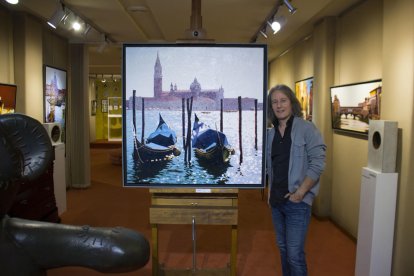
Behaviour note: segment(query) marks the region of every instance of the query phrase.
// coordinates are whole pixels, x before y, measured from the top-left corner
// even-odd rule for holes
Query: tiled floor
[[[108,150],[100,148],[91,148],[91,187],[86,189],[72,189],[67,192],[68,209],[61,217],[64,224],[81,225],[87,224],[95,227],[120,226],[131,228],[142,233],[151,241],[151,226],[149,222],[149,211],[150,195],[148,189],[142,188],[123,188],[121,166],[111,165],[109,161]],[[260,190],[239,190],[239,215],[238,236],[237,275],[246,276],[260,276],[281,275],[279,259],[279,254],[276,247],[274,233],[269,210]],[[322,276],[347,276],[354,275],[356,248],[355,242],[342,232],[330,221],[312,218],[306,247],[309,275]],[[201,225],[196,227],[197,233],[197,244],[196,265],[198,269],[221,268],[227,266],[229,262],[231,239],[230,226],[221,226]],[[159,257],[160,263],[169,268],[192,268],[193,257],[191,225],[160,225],[159,230]],[[53,276],[68,275],[103,275],[90,269],[69,267],[49,270],[47,274]],[[139,270],[121,275],[151,275],[151,260],[145,267]]]

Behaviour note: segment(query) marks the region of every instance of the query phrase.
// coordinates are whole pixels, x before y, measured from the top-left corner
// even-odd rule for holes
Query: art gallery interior
[[[144,268],[124,275],[153,275],[154,261],[179,268],[194,265],[191,236],[191,225],[163,225],[155,229],[150,222],[151,193],[148,188],[122,188],[122,132],[114,130],[122,128],[122,111],[108,112],[108,106],[121,106],[123,67],[122,49],[124,43],[182,43],[267,44],[267,89],[282,83],[294,89],[300,81],[312,79],[312,121],[321,132],[327,146],[326,167],[320,179],[320,191],[313,204],[311,228],[307,249],[309,275],[364,275],[357,271],[358,239],[366,201],[380,200],[363,190],[364,170],[369,164],[370,135],[332,128],[331,88],[380,80],[382,85],[380,93],[380,120],[397,122],[397,134],[383,141],[396,140],[394,191],[386,190],[387,196],[395,192],[393,206],[376,206],[372,216],[386,224],[391,216],[391,235],[385,251],[389,252],[388,275],[403,276],[412,274],[414,266],[411,250],[414,245],[414,223],[410,214],[414,204],[411,198],[414,193],[411,183],[414,176],[414,124],[414,2],[410,0],[320,0],[316,1],[296,0],[226,1],[198,0],[174,1],[116,0],[94,1],[90,0],[40,1],[20,0],[16,6],[1,0],[0,8],[0,83],[17,86],[15,112],[27,115],[43,123],[47,122],[45,107],[45,71],[49,68],[64,72],[66,80],[65,127],[64,142],[55,146],[54,186],[57,211],[49,220],[59,219],[60,223],[98,227],[124,226],[143,233],[153,246],[155,232],[159,236],[157,255]],[[223,225],[218,227],[200,226],[198,232],[197,265],[216,268],[226,263],[235,262],[237,275],[278,275],[280,267],[269,210],[266,205],[266,189],[241,189],[238,193],[238,238],[231,229]],[[50,269],[47,275],[102,275],[91,269],[74,267]],[[372,249],[368,254],[380,251],[385,233],[376,228],[368,236],[375,236],[374,244],[363,243]],[[62,5],[69,13],[56,29],[46,24]],[[73,17],[82,20],[82,34],[77,34],[62,22]],[[279,18],[282,28],[274,34],[267,22]],[[228,260],[233,249],[232,238],[239,244],[233,260]],[[381,266],[377,263],[370,263],[372,270]],[[201,32],[194,38],[194,28]],[[341,241],[330,241],[340,235]],[[203,18],[195,16],[200,11]]]

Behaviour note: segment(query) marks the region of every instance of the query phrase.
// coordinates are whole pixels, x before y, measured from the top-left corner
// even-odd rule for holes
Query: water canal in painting
[[[243,155],[242,162],[240,162],[239,131],[239,112],[223,112],[223,131],[227,137],[228,141],[235,150],[235,155],[231,156],[230,162],[226,165],[214,166],[204,166],[200,165],[192,150],[191,163],[185,164],[184,157],[182,127],[182,111],[170,110],[145,110],[145,124],[144,137],[146,137],[157,128],[160,112],[165,122],[177,133],[177,145],[182,152],[179,156],[157,167],[145,167],[136,163],[133,157],[133,135],[132,110],[126,110],[126,120],[124,126],[126,126],[126,136],[123,143],[126,163],[126,171],[124,175],[124,186],[152,186],[185,185],[210,186],[216,184],[240,187],[244,185],[248,187],[262,185],[263,169],[264,164],[263,155],[263,110],[257,110],[257,150],[255,146],[255,112],[250,110],[242,112],[242,149]],[[214,129],[220,129],[220,111],[192,112],[191,127],[194,121],[194,112],[200,120]],[[136,116],[137,139],[141,139],[142,127],[142,112],[137,109]]]

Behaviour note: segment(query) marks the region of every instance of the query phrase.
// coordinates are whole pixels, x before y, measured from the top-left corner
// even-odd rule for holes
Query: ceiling
[[[184,39],[193,39],[191,30],[202,30],[198,39],[205,39],[219,43],[248,43],[254,41],[268,44],[268,57],[270,61],[280,55],[296,42],[310,34],[315,23],[327,16],[337,16],[362,0],[291,0],[290,3],[298,10],[291,15],[282,0],[110,0],[65,0],[63,4],[94,28],[87,35],[77,34],[61,25],[55,30],[58,34],[67,38],[73,43],[85,43],[90,45],[90,72],[94,74],[119,74],[121,70],[122,58],[121,49],[123,43],[160,42],[174,42]],[[0,0],[2,5],[12,10],[23,10],[33,15],[46,23],[59,5],[59,0],[20,0],[18,5],[7,4],[4,0]],[[267,39],[258,33],[266,19],[271,18],[276,10],[276,18],[282,19],[282,28],[275,36],[267,27]],[[103,43],[105,36],[109,44],[103,50],[98,47]],[[195,15],[195,21],[191,22],[191,15]]]

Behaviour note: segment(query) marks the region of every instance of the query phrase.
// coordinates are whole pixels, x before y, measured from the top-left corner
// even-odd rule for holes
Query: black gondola
[[[207,164],[228,163],[231,155],[235,154],[235,151],[228,142],[226,135],[222,132],[212,129],[208,127],[203,123],[199,121],[199,118],[195,114],[195,119],[193,127],[193,131],[192,146],[194,149],[195,155],[201,163]]]
[[[160,113],[159,118],[159,122],[158,126],[154,132],[149,135],[144,144],[137,140],[135,128],[133,131],[134,133],[134,151],[133,156],[135,160],[141,164],[154,164],[154,165],[171,160],[173,158],[180,155],[180,150],[175,146],[177,139],[175,132],[167,125]]]

